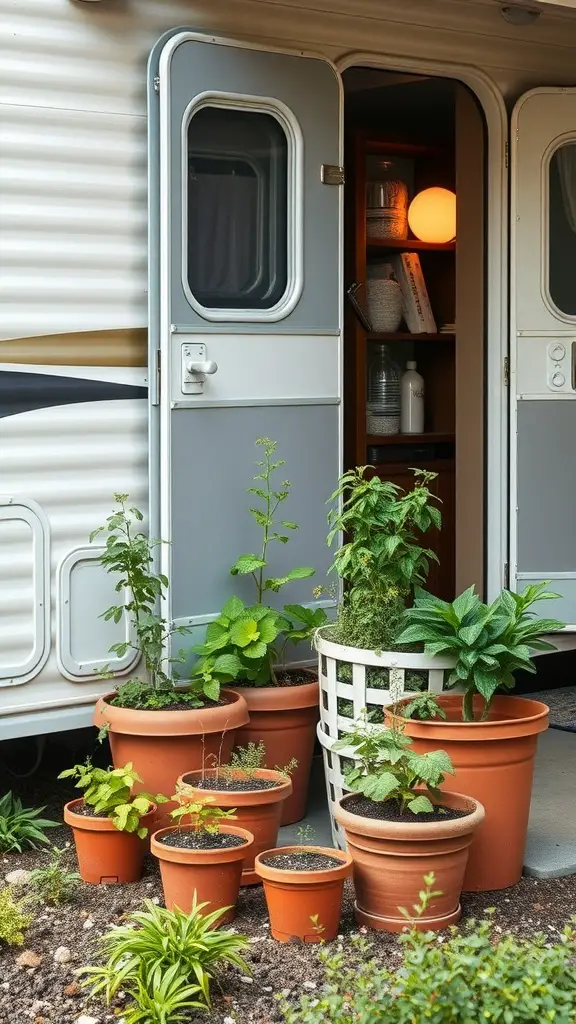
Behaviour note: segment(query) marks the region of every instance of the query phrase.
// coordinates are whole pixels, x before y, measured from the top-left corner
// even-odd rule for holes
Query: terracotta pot
[[[474,832],[484,818],[484,808],[469,796],[447,792],[441,801],[445,806],[472,812],[461,818],[425,820],[415,815],[413,821],[403,822],[369,818],[357,815],[347,810],[347,804],[355,795],[349,794],[342,798],[335,807],[335,817],[345,830],[346,839],[353,862],[354,885],[356,893],[355,911],[358,922],[376,929],[400,932],[408,924],[398,908],[403,906],[410,911],[422,888],[424,876],[432,871],[435,876],[435,889],[442,892],[419,920],[417,927],[423,930],[441,929],[457,922],[461,915],[460,897],[468,855]]]
[[[81,798],[67,803],[64,808],[64,821],[72,827],[80,874],[84,882],[94,884],[133,883],[141,878],[143,860],[146,850],[146,840],[140,839],[136,834],[118,830],[110,818],[93,817],[75,813],[75,809],[84,802]],[[150,812],[141,818],[142,827],[150,828],[156,809],[154,804]]]
[[[109,738],[114,766],[119,767],[131,762],[143,781],[135,789],[153,794],[160,793],[168,797],[173,795],[178,777],[186,771],[201,769],[211,755],[222,761],[229,759],[235,740],[236,730],[247,723],[249,718],[246,702],[236,693],[224,689],[220,692],[227,704],[194,710],[160,711],[146,711],[116,707],[107,702],[115,695],[110,694],[98,700],[94,713],[94,725],[100,729],[107,721],[110,725]],[[166,802],[157,809],[154,821],[155,827],[167,826],[171,821],[168,813],[176,804]]]
[[[340,863],[332,868],[314,871],[289,871],[263,863],[262,857],[300,852],[302,847],[291,846],[273,849],[260,854],[255,858],[255,871],[263,882],[272,936],[280,942],[289,942],[297,938],[304,942],[330,941],[338,935],[344,881],[352,872],[352,860],[349,853],[331,848],[307,846],[305,851],[323,854],[337,859]],[[317,928],[312,919],[317,917]]]
[[[199,903],[208,903],[207,912],[226,907],[230,907],[227,913],[219,920],[219,924],[230,922],[235,918],[235,906],[239,892],[243,862],[253,842],[253,836],[248,831],[233,825],[220,825],[220,832],[239,836],[246,841],[240,846],[210,849],[186,849],[168,846],[158,841],[159,837],[179,831],[190,831],[192,826],[171,827],[158,830],[151,838],[151,852],[159,861],[166,908],[171,910],[178,908],[189,915],[191,911],[195,891]]]
[[[235,744],[244,747],[251,741],[257,744],[263,740],[267,751],[265,767],[273,769],[277,765],[282,768],[293,758],[297,758],[298,766],[292,775],[292,795],[285,801],[282,812],[281,825],[291,824],[299,821],[305,816],[311,767],[314,748],[316,727],[319,717],[319,686],[316,673],[309,672],[311,682],[289,687],[244,687],[236,686],[231,688],[243,695],[247,703],[250,717],[249,724],[237,730]]]
[[[456,775],[446,777],[443,789],[462,791],[480,801],[485,806],[486,816],[474,839],[464,881],[464,891],[486,891],[503,889],[518,883],[522,873],[538,734],[548,728],[549,708],[541,702],[514,696],[495,696],[487,722],[464,723],[461,717],[461,695],[441,695],[439,700],[447,715],[447,721],[406,721],[405,732],[414,740],[414,749],[421,752],[442,748],[451,756]],[[478,713],[484,703],[479,697],[476,708]]]
[[[241,881],[242,885],[258,884],[260,880],[254,869],[254,859],[258,853],[272,848],[276,845],[283,804],[292,791],[292,781],[279,773],[265,769],[260,769],[254,773],[256,778],[278,781],[279,785],[271,789],[237,790],[223,790],[206,788],[194,789],[194,798],[201,799],[208,794],[213,797],[214,804],[223,809],[235,808],[235,824],[253,834],[254,843],[244,860]],[[195,782],[202,778],[215,778],[216,770],[188,772],[177,781],[193,786]],[[244,772],[238,771],[233,775],[241,780],[245,778]]]

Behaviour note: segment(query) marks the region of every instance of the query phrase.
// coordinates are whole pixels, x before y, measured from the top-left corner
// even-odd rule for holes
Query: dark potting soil
[[[276,686],[281,687],[291,687],[310,683],[315,681],[315,676],[312,672],[297,669],[283,670],[276,673]],[[257,688],[257,684],[252,684],[242,681],[242,684],[235,684],[235,689],[239,689],[246,687]]]
[[[131,703],[127,704],[118,699],[114,699],[109,702],[112,706],[121,707],[125,707],[134,710],[159,711],[187,711],[208,709],[223,706],[227,703],[225,699],[220,699],[216,701],[205,698],[197,702],[179,700],[175,697],[174,701],[157,706],[151,705],[144,702],[139,707]]]
[[[186,830],[186,831],[170,833],[158,838],[158,842],[166,846],[184,849],[205,850],[215,850],[245,845],[245,840],[240,836],[227,833],[212,834],[205,832],[195,832]]]
[[[321,871],[339,866],[343,863],[341,860],[335,857],[310,851],[302,851],[285,854],[278,854],[268,857],[261,857],[262,863],[280,870],[292,871],[296,872],[303,871]]]
[[[199,781],[195,781],[185,776],[183,781],[193,785],[199,789],[217,791],[246,792],[267,790],[276,788],[281,784],[278,781],[258,778],[244,779],[207,778]]]
[[[74,813],[82,816],[100,818],[106,818],[110,816],[107,812],[100,812],[96,813],[92,807],[83,802],[71,809]]]
[[[345,802],[344,806],[346,810],[358,816],[395,822],[418,823],[424,820],[446,820],[457,819],[468,816],[472,812],[459,810],[448,807],[436,806],[433,812],[424,812],[416,814],[409,810],[402,812],[396,802],[390,800],[378,802],[357,794]]]

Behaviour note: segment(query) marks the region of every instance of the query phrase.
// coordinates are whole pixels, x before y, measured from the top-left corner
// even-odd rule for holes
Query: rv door
[[[246,493],[263,452],[254,442],[266,436],[278,442],[277,456],[287,462],[276,474],[277,486],[286,478],[293,484],[281,518],[298,524],[299,530],[288,530],[290,542],[271,545],[272,575],[281,576],[296,566],[315,566],[316,578],[293,581],[282,593],[283,601],[315,604],[311,588],[324,581],[330,556],[326,548],[326,504],[340,469],[341,321],[341,85],[335,69],[325,60],[259,49],[251,45],[180,30],[158,44],[150,59],[150,280],[151,460],[151,530],[170,544],[163,547],[163,569],[171,583],[166,615],[176,623],[203,629],[233,592],[253,603],[255,596],[252,577],[232,577],[229,570],[240,554],[258,552],[262,537],[249,511],[258,499]]]
[[[576,89],[538,88],[521,97],[512,115],[511,270],[511,351],[510,362],[511,444],[510,581],[512,589],[521,589],[529,582],[548,580],[563,598],[545,610],[571,624],[570,629],[576,631],[576,179]]]

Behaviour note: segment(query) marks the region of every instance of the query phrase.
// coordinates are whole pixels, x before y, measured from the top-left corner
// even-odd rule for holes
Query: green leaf
[[[427,797],[421,793],[407,804],[409,810],[411,810],[414,814],[425,813],[430,813],[434,811],[434,806],[428,797]]]
[[[206,697],[211,700],[216,701],[220,698],[220,685],[218,681],[213,679],[203,681],[203,691]]]
[[[239,658],[234,654],[220,654],[213,663],[212,672],[222,675],[229,676],[231,680],[237,678],[242,668],[242,664]]]
[[[244,648],[249,644],[258,639],[259,635],[258,623],[252,617],[239,620],[233,624],[230,632],[230,636],[233,643],[242,648]]]
[[[232,575],[245,574],[255,573],[257,570],[266,566],[266,562],[258,556],[253,554],[242,554],[238,559],[230,571]]]
[[[244,612],[245,608],[244,602],[238,596],[231,596],[222,608],[222,614],[231,620],[235,620]]]
[[[256,641],[245,647],[242,652],[245,657],[252,659],[264,658],[267,653],[267,648],[266,644],[260,641]]]

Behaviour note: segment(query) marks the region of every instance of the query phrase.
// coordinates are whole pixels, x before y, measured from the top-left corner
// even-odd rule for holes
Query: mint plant
[[[441,796],[439,788],[444,780],[446,774],[455,774],[451,760],[445,751],[437,750],[420,754],[411,749],[412,740],[399,728],[387,728],[371,724],[365,714],[353,730],[334,744],[334,750],[352,748],[358,762],[345,772],[346,787],[376,802],[389,801],[395,803],[403,814],[407,809],[415,814],[430,813],[435,809],[429,795],[438,800]],[[421,791],[424,787],[429,796]]]
[[[274,458],[278,443],[267,438],[260,438],[254,443],[263,449],[264,458],[256,462],[260,471],[254,476],[254,485],[246,491],[258,500],[249,510],[262,533],[260,552],[240,555],[230,570],[233,576],[248,575],[253,579],[256,599],[255,604],[247,605],[237,596],[232,596],[225,604],[218,618],[207,626],[204,643],[191,648],[201,657],[192,670],[192,677],[200,682],[205,693],[214,699],[218,697],[220,685],[233,681],[254,685],[277,684],[276,665],[284,663],[286,647],[289,643],[296,644],[311,637],[317,628],[326,622],[326,614],[322,608],[312,609],[296,604],[285,604],[282,612],[264,603],[267,593],[277,594],[290,582],[311,577],[315,570],[310,567],[295,567],[283,576],[268,575],[270,544],[288,544],[290,533],[298,529],[297,523],[278,517],[279,509],[289,497],[291,484],[285,479],[276,490],[271,479],[286,462]]]
[[[343,474],[330,500],[328,546],[341,535],[347,538],[336,552],[331,569],[343,580],[345,587],[344,596],[332,634],[335,641],[350,646],[377,650],[393,648],[403,611],[416,586],[426,582],[430,561],[439,561],[433,551],[421,545],[419,537],[432,527],[441,529],[441,513],[434,503],[439,500],[428,488],[438,474],[415,469],[415,487],[408,491],[375,475],[366,476],[371,467],[358,467]]]
[[[94,767],[88,758],[85,764],[77,765],[60,773],[58,779],[75,778],[77,787],[82,793],[84,803],[93,809],[94,814],[107,814],[118,830],[137,834],[141,839],[148,834],[148,829],[140,825],[140,819],[150,811],[154,803],[165,803],[168,799],[161,794],[152,795],[144,793],[131,795],[135,784],[143,782],[130,763],[121,768],[109,768],[105,769]]]
[[[484,700],[479,720],[486,721],[492,700],[498,689],[509,691],[515,686],[514,672],[518,670],[534,673],[536,669],[530,656],[532,651],[555,650],[554,645],[542,639],[543,634],[563,629],[564,623],[554,619],[539,619],[531,608],[538,601],[556,599],[559,595],[547,591],[548,582],[529,585],[519,594],[505,590],[489,605],[482,602],[472,586],[450,604],[421,590],[417,590],[414,606],[405,612],[406,627],[397,639],[399,643],[422,643],[427,655],[454,655],[456,664],[447,681],[448,688],[458,685],[463,686],[462,721],[475,721],[474,696],[478,695]]]

